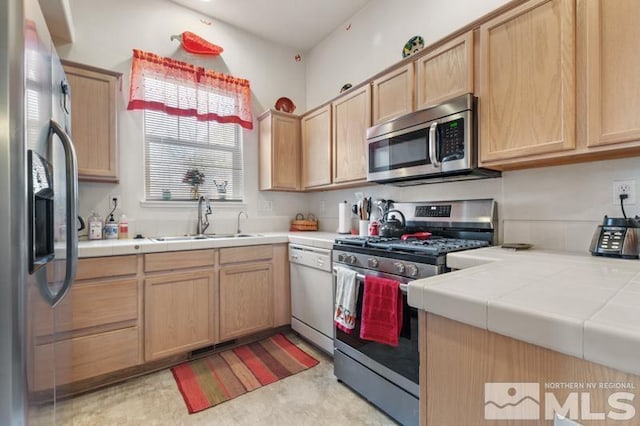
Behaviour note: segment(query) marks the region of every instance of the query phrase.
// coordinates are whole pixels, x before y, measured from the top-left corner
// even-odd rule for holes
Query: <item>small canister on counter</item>
[[[105,239],[117,239],[118,237],[118,225],[115,221],[113,215],[111,215],[104,228]]]
[[[379,223],[376,221],[371,221],[369,225],[368,231],[368,235],[371,236],[378,236],[379,234]]]
[[[101,240],[103,237],[103,222],[101,217],[97,213],[93,212],[88,220],[89,234],[89,240]]]

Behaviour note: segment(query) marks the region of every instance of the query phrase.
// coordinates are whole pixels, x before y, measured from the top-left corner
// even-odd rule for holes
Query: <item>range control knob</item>
[[[376,268],[379,266],[379,262],[378,259],[374,258],[369,258],[368,261],[368,265],[371,267]]]
[[[416,277],[418,274],[418,267],[414,264],[410,264],[406,267],[408,275],[412,277]]]
[[[344,254],[339,254],[337,258],[339,262],[345,262],[346,258],[346,255]]]
[[[354,255],[350,255],[348,256],[347,257],[346,262],[352,265],[356,263],[357,259]]]
[[[395,262],[394,265],[394,266],[396,273],[401,274],[403,274],[405,270],[405,266],[403,263],[399,262]]]

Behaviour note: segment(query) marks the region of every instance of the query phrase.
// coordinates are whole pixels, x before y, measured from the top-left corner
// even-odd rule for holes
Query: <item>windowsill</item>
[[[192,208],[196,207],[198,200],[188,201],[171,201],[155,200],[151,201],[145,200],[140,200],[140,207],[153,208]],[[226,201],[215,199],[209,199],[210,203],[213,205],[215,209],[241,209],[246,208],[247,204],[243,201]]]

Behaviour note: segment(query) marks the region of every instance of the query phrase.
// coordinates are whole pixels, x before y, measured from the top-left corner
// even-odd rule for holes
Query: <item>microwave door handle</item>
[[[436,133],[438,122],[433,122],[430,127],[428,144],[429,150],[429,155],[432,165],[439,168],[441,164],[437,157],[436,142]]]
[[[50,304],[54,307],[67,294],[75,277],[78,259],[78,232],[75,223],[77,215],[77,159],[74,147],[71,139],[59,124],[52,120],[50,121],[49,146],[53,141],[53,134],[57,135],[62,143],[65,158],[66,198],[66,267],[64,282],[61,289]]]

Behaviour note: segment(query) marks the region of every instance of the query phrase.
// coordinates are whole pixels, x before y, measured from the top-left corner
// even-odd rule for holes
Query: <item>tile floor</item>
[[[280,425],[395,425],[395,422],[345,386],[338,382],[333,375],[333,365],[331,359],[293,334],[288,337],[321,362],[317,366],[198,413],[189,415],[169,369],[158,372],[60,402],[57,408],[57,425],[83,426],[176,425]]]

